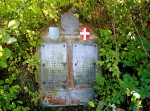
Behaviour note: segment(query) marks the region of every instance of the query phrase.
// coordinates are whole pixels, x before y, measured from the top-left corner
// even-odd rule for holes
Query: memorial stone
[[[97,36],[91,28],[90,31],[90,40],[86,41],[80,39],[79,30],[82,27],[87,27],[87,25],[85,24],[79,23],[78,19],[71,13],[67,13],[62,17],[61,21],[61,25],[63,29],[59,28],[61,32],[60,36],[57,40],[53,40],[49,39],[49,27],[46,27],[41,34],[43,37],[41,41],[43,42],[43,43],[39,50],[40,54],[41,63],[40,68],[40,87],[42,91],[42,96],[41,100],[43,105],[48,107],[55,106],[63,106],[82,105],[86,103],[90,99],[92,101],[95,95],[94,90],[92,87],[94,83],[94,81],[98,72],[97,66],[98,56],[98,51],[96,42],[98,37]]]

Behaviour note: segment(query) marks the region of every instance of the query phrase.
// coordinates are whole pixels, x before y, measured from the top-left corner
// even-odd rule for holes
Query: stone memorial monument
[[[87,25],[82,23],[79,24],[79,20],[72,14],[71,13],[66,13],[61,19],[60,33],[61,32],[59,39],[53,40],[49,39],[49,27],[47,27],[43,30],[41,34],[43,37],[41,41],[43,42],[43,43],[39,50],[41,63],[40,68],[40,77],[39,79],[40,87],[42,91],[42,96],[41,101],[44,106],[49,106],[47,107],[56,106],[63,106],[82,105],[86,103],[89,99],[93,101],[95,94],[94,95],[94,90],[92,87],[98,71],[97,65],[98,57],[98,47],[96,43],[98,37],[91,28],[90,31],[90,38],[88,41],[82,40],[80,39],[79,30],[80,27],[87,27]]]

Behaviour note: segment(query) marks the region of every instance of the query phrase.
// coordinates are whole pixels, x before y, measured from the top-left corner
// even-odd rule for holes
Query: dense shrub
[[[150,40],[150,36],[149,5],[149,1],[133,0],[126,1],[120,0],[115,1],[111,0],[104,0],[95,5],[101,5],[98,11],[93,8],[93,12],[98,14],[92,16],[92,18],[89,17],[88,20],[89,21],[95,20],[96,24],[95,25],[99,31],[100,37],[98,41],[99,47],[99,51],[100,51],[99,55],[101,59],[99,62],[99,66],[102,70],[102,74],[99,74],[96,80],[97,85],[93,87],[97,90],[97,110],[116,110],[117,108],[121,108],[125,110],[131,110],[135,111],[141,109],[145,110],[149,110],[150,90]],[[99,16],[96,15],[99,14]]]

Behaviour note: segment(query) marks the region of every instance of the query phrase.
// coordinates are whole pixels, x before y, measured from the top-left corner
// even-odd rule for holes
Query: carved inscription
[[[43,90],[47,90],[48,91],[54,89],[66,89],[67,87],[67,58],[66,54],[67,56],[66,44],[60,43],[62,44],[56,44],[44,43],[42,47],[41,48],[41,85],[43,88]]]
[[[76,85],[91,85],[93,84],[96,77],[97,69],[97,62],[98,58],[97,51],[97,45],[95,44],[74,44],[73,49],[73,67],[74,83]]]

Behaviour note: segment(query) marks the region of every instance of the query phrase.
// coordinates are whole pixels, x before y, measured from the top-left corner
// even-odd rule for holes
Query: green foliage
[[[0,110],[6,111],[7,110],[19,111],[21,110],[26,111],[31,109],[28,107],[26,107],[22,106],[23,102],[17,97],[19,94],[19,93],[21,90],[20,86],[18,84],[14,84],[14,81],[17,79],[15,75],[14,74],[7,76],[5,80],[0,80]],[[0,30],[0,31],[2,43],[2,45],[6,47],[7,46],[3,43],[7,43],[10,39],[10,36],[8,32],[10,31],[18,28],[19,24],[19,23],[17,20],[13,20],[9,22],[8,27],[8,28],[12,30],[9,30],[4,29]],[[8,67],[8,60],[11,56],[11,52],[10,49],[6,48],[2,48],[1,44],[0,47],[1,54],[0,59],[0,68],[3,69]]]
[[[89,15],[93,14],[91,13],[93,9],[94,4],[96,4],[96,0],[80,0],[76,2],[74,2],[74,6],[75,6],[79,8],[79,12],[80,16],[81,17],[83,21],[90,21],[88,19]]]
[[[127,110],[131,110],[136,111],[140,106],[144,106],[144,110],[148,110],[149,105],[144,103],[145,100],[149,100],[150,94],[150,89],[149,85],[150,81],[150,58],[149,60],[150,55],[149,44],[150,44],[149,37],[150,35],[146,31],[149,30],[149,26],[147,25],[148,21],[148,14],[147,9],[144,8],[148,6],[148,1],[140,2],[132,1],[120,2],[122,1],[115,2],[111,0],[103,2],[103,6],[107,8],[108,18],[109,16],[112,23],[112,27],[105,29],[99,29],[100,33],[100,37],[98,41],[100,54],[99,55],[101,59],[99,62],[99,66],[101,67],[103,73],[98,75],[96,81],[97,85],[93,87],[97,90],[97,94],[99,101],[97,104],[97,110],[99,111],[103,110],[104,107],[113,109],[112,104],[115,104],[115,107],[120,108]],[[139,94],[140,98],[136,98],[135,94]],[[136,8],[140,8],[141,12]],[[131,93],[135,91],[137,93]],[[126,107],[122,107],[123,104]],[[142,14],[142,16],[139,15]]]
[[[16,76],[15,75],[11,75],[11,76],[4,80],[0,80],[0,110],[4,111],[8,110],[19,111],[21,110],[26,111],[31,109],[29,107],[25,107],[21,104],[23,104],[23,101],[19,100],[15,100],[19,97],[16,96],[18,96],[21,89],[19,85],[15,85],[12,83],[16,80]]]
[[[39,65],[40,61],[37,58],[36,49],[41,45],[39,33],[39,29],[43,27],[45,24],[49,24],[49,22],[56,22],[59,18],[59,14],[62,8],[76,1],[62,0],[38,0],[40,1],[34,0],[5,0],[0,2],[0,16],[1,14],[0,23],[1,21],[0,28],[0,69],[2,77],[0,81],[0,111],[3,110],[24,111],[28,110],[32,110],[37,107],[38,109],[38,104],[41,97],[41,93],[38,88],[38,83],[37,85],[36,79],[39,73]]]

